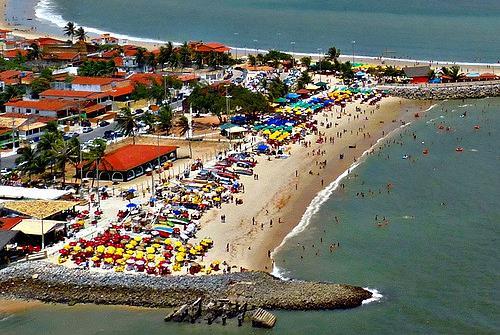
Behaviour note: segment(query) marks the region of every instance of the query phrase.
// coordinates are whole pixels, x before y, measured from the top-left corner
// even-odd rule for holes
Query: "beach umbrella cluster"
[[[103,270],[113,270],[117,272],[143,272],[154,275],[167,275],[174,271],[180,271],[184,268],[192,273],[191,266],[196,263],[195,273],[202,271],[206,273],[213,271],[218,271],[220,262],[215,262],[207,266],[200,267],[200,260],[213,245],[213,241],[208,238],[203,239],[197,244],[184,243],[179,240],[150,235],[138,235],[132,236],[112,230],[107,230],[102,234],[89,240],[81,238],[77,241],[72,241],[59,250],[58,262],[62,264],[70,260],[77,265],[85,265],[92,268],[99,268]]]

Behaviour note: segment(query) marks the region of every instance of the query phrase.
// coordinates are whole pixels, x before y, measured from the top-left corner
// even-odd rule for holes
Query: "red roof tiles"
[[[26,100],[12,101],[5,103],[5,106],[9,106],[21,108],[30,108],[38,110],[47,111],[58,111],[67,109],[75,107],[75,103],[71,101],[58,100],[54,99],[45,99],[43,100]]]
[[[58,97],[65,98],[63,97],[72,98],[88,98],[94,94],[94,92],[82,91],[61,90],[53,89],[48,89],[48,90],[41,92],[40,95],[42,97],[47,97],[58,98]]]
[[[176,146],[166,146],[144,145],[127,145],[107,154],[103,157],[99,166],[99,171],[127,171],[156,159],[160,156],[176,151],[178,147]]]
[[[0,230],[10,230],[16,226],[18,224],[25,218],[21,217],[1,217],[0,220]]]

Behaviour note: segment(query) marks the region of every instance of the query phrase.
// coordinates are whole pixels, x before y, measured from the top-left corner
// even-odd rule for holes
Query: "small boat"
[[[475,129],[477,130],[481,128],[480,127],[479,125],[475,125],[474,128]]]
[[[455,152],[462,152],[465,150],[461,147],[457,147],[455,150],[457,151]]]
[[[422,153],[425,155],[426,155],[430,152],[429,151],[426,147],[426,149],[424,149]]]
[[[402,156],[402,159],[409,159],[409,155],[406,154]]]
[[[240,168],[236,168],[235,170],[234,168],[234,172],[238,174],[251,176],[252,174],[253,176],[253,170],[251,169]]]

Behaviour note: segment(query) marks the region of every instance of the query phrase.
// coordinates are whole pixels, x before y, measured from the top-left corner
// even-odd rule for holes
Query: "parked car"
[[[82,127],[91,127],[91,122],[87,120],[82,120],[84,121],[80,121],[82,122],[80,123]]]
[[[105,120],[104,120],[100,122],[99,125],[101,127],[105,127],[110,125],[110,122],[109,122]]]
[[[93,128],[89,127],[91,126],[87,126],[83,128],[82,131],[84,133],[89,133],[93,131]]]
[[[106,130],[103,135],[105,139],[110,140],[108,139],[113,139],[117,137],[115,132],[111,130]]]

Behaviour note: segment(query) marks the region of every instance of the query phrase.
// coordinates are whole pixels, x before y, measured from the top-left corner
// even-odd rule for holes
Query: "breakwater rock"
[[[175,276],[163,277],[117,273],[100,273],[87,270],[72,269],[41,261],[21,263],[0,270],[0,295],[4,297],[62,303],[87,303],[152,307],[175,307],[192,302],[198,298],[206,300],[215,299],[228,299],[235,302],[248,304],[250,308],[261,307],[271,309],[301,310],[351,308],[361,305],[362,301],[371,297],[371,293],[360,287],[328,283],[290,280],[285,281],[264,272],[246,272],[204,276]]]
[[[431,84],[427,86],[416,85],[398,86],[381,86],[377,88],[388,93],[389,95],[414,100],[433,100],[470,99],[500,96],[500,83],[492,84],[478,84],[472,85],[473,84],[452,85],[454,84],[440,86]]]

